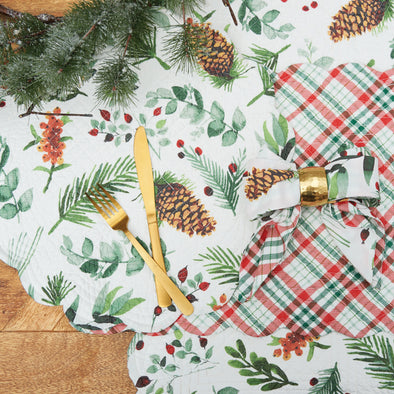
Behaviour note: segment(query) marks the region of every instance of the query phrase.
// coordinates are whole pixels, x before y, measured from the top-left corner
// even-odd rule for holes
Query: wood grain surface
[[[134,334],[130,332],[112,335],[92,335],[80,333],[71,327],[61,307],[56,307],[41,305],[32,300],[22,287],[16,270],[0,261],[0,392],[9,394],[18,393],[60,393],[135,393],[136,391],[129,377],[127,367],[127,348]]]
[[[43,13],[49,14],[55,16],[62,16],[69,6],[73,3],[77,2],[77,0],[0,0],[0,5],[10,8],[17,11],[23,12],[27,12],[36,15]]]

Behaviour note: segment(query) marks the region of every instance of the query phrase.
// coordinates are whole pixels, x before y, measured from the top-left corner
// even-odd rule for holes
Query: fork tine
[[[116,207],[113,206],[110,201],[107,200],[104,195],[99,192],[99,190],[95,187],[93,187],[95,191],[95,196],[97,200],[97,201],[106,212],[107,213],[109,217],[113,216],[117,211]]]
[[[119,210],[122,209],[122,208],[119,203],[115,200],[115,198],[110,195],[110,194],[102,185],[98,184],[98,185],[100,188],[110,200],[115,206],[115,207],[119,209]]]
[[[107,212],[100,208],[98,204],[86,193],[85,194],[86,196],[90,201],[96,209],[105,219],[109,219]]]

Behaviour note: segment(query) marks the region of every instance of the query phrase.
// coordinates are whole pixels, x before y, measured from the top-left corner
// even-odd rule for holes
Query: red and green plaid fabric
[[[298,167],[313,166],[323,166],[341,149],[364,146],[379,161],[381,204],[371,209],[372,215],[384,225],[386,239],[381,239],[376,246],[375,267],[381,273],[379,290],[368,284],[333,244],[316,208],[303,208],[296,228],[289,240],[284,260],[272,270],[267,279],[249,302],[239,303],[235,293],[231,300],[219,310],[203,315],[188,318],[181,316],[175,324],[188,331],[200,335],[206,335],[234,326],[251,336],[263,336],[271,334],[282,325],[299,333],[316,335],[336,331],[349,336],[360,337],[372,332],[393,331],[394,327],[394,274],[393,270],[394,250],[393,206],[394,196],[393,190],[394,178],[393,170],[394,88],[394,70],[381,72],[356,64],[342,65],[328,72],[312,64],[293,65],[277,75],[275,83],[277,108],[287,119],[294,130],[296,139],[295,163]]]

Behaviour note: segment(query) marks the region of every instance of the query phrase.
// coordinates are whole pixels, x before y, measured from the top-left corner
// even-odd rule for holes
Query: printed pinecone
[[[189,32],[193,37],[196,44],[196,56],[198,60],[198,64],[210,75],[230,79],[230,71],[233,65],[234,57],[234,50],[233,45],[228,42],[225,37],[217,31],[212,29],[209,23],[193,23],[192,19],[188,18],[187,22],[189,27]]]
[[[209,235],[215,230],[216,220],[208,215],[209,213],[200,202],[193,194],[193,193],[180,183],[166,183],[157,185],[156,203],[159,219],[165,221],[173,227],[191,236],[195,234],[203,236]]]
[[[382,22],[388,2],[390,0],[352,0],[340,9],[337,14],[333,17],[333,21],[329,27],[329,36],[335,43],[343,39],[348,39],[353,36],[359,35],[376,27]]]
[[[263,193],[267,194],[270,188],[278,182],[290,179],[294,177],[294,172],[289,170],[265,169],[258,169],[253,166],[252,172],[247,179],[247,183],[245,186],[245,193],[247,198],[251,201],[258,199]]]

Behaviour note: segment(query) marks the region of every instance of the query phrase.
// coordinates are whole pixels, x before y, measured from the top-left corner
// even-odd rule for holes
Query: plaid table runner
[[[377,291],[366,283],[339,250],[332,245],[323,223],[319,220],[316,208],[303,208],[297,228],[287,245],[288,249],[284,261],[272,271],[267,280],[257,291],[251,301],[244,303],[238,301],[235,293],[231,300],[219,310],[205,315],[189,318],[181,317],[175,325],[198,335],[208,335],[228,327],[237,327],[247,334],[255,336],[272,334],[278,327],[285,326],[294,331],[315,335],[336,331],[351,336],[359,337],[370,333],[394,329],[393,301],[394,297],[393,248],[393,157],[392,153],[394,125],[392,107],[394,99],[393,77],[394,70],[381,73],[357,64],[342,65],[328,72],[310,64],[292,66],[278,74],[275,83],[277,108],[286,118],[294,129],[296,140],[295,163],[299,166],[323,166],[339,150],[355,147],[366,147],[379,161],[381,204],[371,210],[373,215],[384,224],[386,235],[386,246],[381,238],[376,247],[375,268],[381,272],[381,289]]]

